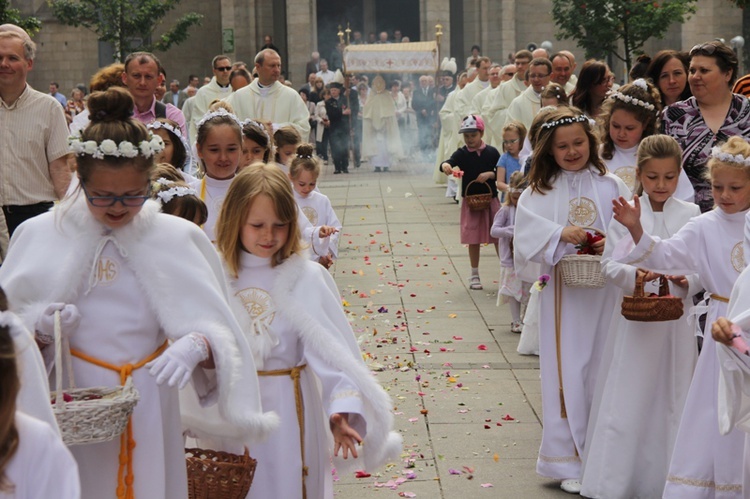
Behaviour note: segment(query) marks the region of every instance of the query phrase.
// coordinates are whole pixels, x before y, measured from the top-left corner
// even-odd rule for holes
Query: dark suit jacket
[[[427,94],[425,97],[424,90],[421,87],[413,88],[412,107],[416,114],[418,126],[430,125],[434,122],[436,115],[436,108],[434,96],[435,89],[432,87],[427,87]],[[421,112],[426,110],[426,116]]]
[[[183,90],[178,91],[178,101],[176,107],[182,109],[184,103],[188,98],[188,94]],[[162,103],[166,104],[170,104],[174,105],[173,97],[173,93],[171,91],[167,91],[162,100]]]
[[[315,64],[312,60],[307,62],[306,66],[305,77],[306,80],[310,73],[316,73],[320,70],[319,67],[319,63]]]

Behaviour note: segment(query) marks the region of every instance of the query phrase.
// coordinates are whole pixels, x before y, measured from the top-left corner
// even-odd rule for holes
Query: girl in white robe
[[[563,286],[557,264],[563,256],[576,252],[575,246],[587,242],[587,231],[582,227],[594,227],[604,233],[611,220],[611,198],[630,193],[618,177],[608,173],[597,154],[597,142],[586,117],[569,108],[560,108],[551,112],[537,135],[529,186],[521,195],[516,213],[514,262],[517,272],[528,281],[527,268],[534,263],[541,264],[541,273],[550,275],[550,281],[539,295],[539,322],[543,415],[543,435],[536,468],[540,475],[561,480],[563,490],[575,493],[580,491],[581,464],[594,386],[614,304],[615,290],[609,286],[602,289],[572,288]],[[593,245],[593,250],[601,254],[604,244],[603,239]]]
[[[401,453],[401,438],[391,431],[393,421],[391,400],[374,379],[363,362],[351,329],[340,305],[340,296],[330,275],[323,267],[298,255],[301,244],[294,220],[298,213],[287,177],[274,166],[255,164],[241,171],[229,190],[218,226],[218,247],[225,260],[235,298],[236,312],[257,360],[263,406],[280,414],[282,427],[265,442],[250,448],[250,452],[259,462],[248,497],[298,499],[302,497],[332,499],[331,457],[343,454],[344,460],[333,459],[339,474],[354,466],[372,471]]]
[[[740,138],[732,138],[720,149],[716,147],[708,164],[713,194],[717,208],[691,220],[671,238],[663,240],[643,232],[639,219],[640,202],[636,200],[633,207],[621,200],[613,202],[617,220],[630,230],[632,242],[615,249],[613,256],[617,261],[661,273],[685,275],[697,272],[709,306],[695,307],[695,322],[700,314],[707,313],[706,324],[711,324],[720,316],[726,315],[726,307],[732,287],[745,266],[743,243],[744,219],[750,205],[750,160],[746,166],[740,158],[750,156],[750,146]],[[716,342],[708,335],[703,335],[703,344],[679,426],[663,497],[675,498],[742,497],[742,471],[743,437],[737,429],[722,437],[717,428],[717,409],[719,369],[716,354]]]
[[[185,403],[186,426],[192,431],[214,433],[203,425],[213,424],[219,435],[249,443],[275,427],[276,416],[260,414],[260,398],[252,357],[227,302],[227,291],[218,257],[205,235],[192,223],[160,212],[158,203],[147,198],[154,153],[163,147],[161,140],[150,135],[142,124],[129,116],[134,102],[128,93],[118,87],[92,95],[88,102],[93,119],[80,138],[71,140],[71,149],[77,153],[79,188],[50,212],[24,223],[15,234],[5,263],[0,269],[0,282],[25,325],[35,329],[37,340],[50,350],[54,312],[61,311],[62,333],[70,341],[76,386],[119,386],[129,372],[140,396],[123,439],[72,447],[80,471],[82,498],[107,496],[182,499],[188,495],[179,392],[192,378],[192,387],[182,392],[194,404]],[[129,436],[136,445],[130,450]]]
[[[640,78],[632,83],[625,85],[609,95],[602,105],[602,109],[598,119],[601,128],[602,144],[600,153],[609,171],[621,178],[633,194],[636,189],[636,167],[638,146],[643,139],[658,133],[658,117],[661,111],[661,99],[658,89],[652,84]],[[686,173],[681,168],[677,190],[673,196],[677,199],[694,202],[694,191]]]
[[[680,319],[666,322],[640,322],[627,320],[620,313],[614,312],[606,351],[610,358],[602,363],[598,388],[589,424],[581,494],[585,497],[615,499],[659,497],[663,490],[677,429],[697,358],[697,347],[685,312]],[[676,141],[665,135],[649,136],[640,143],[635,179],[643,188],[641,223],[649,234],[667,239],[673,235],[693,217],[700,215],[699,206],[673,198],[681,168],[681,151]],[[615,262],[611,257],[614,247],[624,238],[629,239],[628,231],[617,220],[610,223],[603,259],[603,274],[620,289],[616,303],[621,303],[623,295],[633,295],[637,267]],[[682,298],[684,311],[692,307],[692,296],[701,289],[694,275],[684,281],[680,278],[671,279],[671,293]],[[645,293],[658,292],[658,286],[647,285]]]
[[[322,225],[335,228],[336,232],[327,238],[328,246],[321,254],[316,253],[317,249],[311,244],[314,256],[313,260],[317,261],[327,268],[331,267],[338,254],[338,244],[341,224],[333,209],[329,198],[320,192],[317,188],[317,182],[321,168],[318,159],[313,156],[314,150],[312,144],[303,144],[298,147],[296,157],[291,161],[289,176],[292,184],[295,201],[310,223],[315,226]]]

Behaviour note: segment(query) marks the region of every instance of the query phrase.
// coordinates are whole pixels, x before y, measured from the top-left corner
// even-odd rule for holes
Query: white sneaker
[[[512,322],[511,325],[511,332],[514,333],[519,334],[522,332],[522,328],[523,324],[520,322]]]
[[[580,494],[581,488],[581,484],[579,479],[567,479],[562,481],[560,486],[562,490],[568,493],[573,494]]]

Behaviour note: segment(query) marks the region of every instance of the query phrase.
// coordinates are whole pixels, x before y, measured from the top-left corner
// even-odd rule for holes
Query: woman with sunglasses
[[[689,53],[688,83],[693,96],[683,101],[676,102],[665,109],[662,116],[664,132],[677,140],[683,152],[683,167],[695,189],[695,202],[700,206],[702,213],[711,210],[714,205],[709,182],[705,178],[706,165],[712,148],[725,142],[732,136],[750,137],[750,103],[746,97],[732,93],[732,86],[737,77],[738,65],[737,56],[731,48],[718,41],[695,45]]]
[[[260,414],[260,400],[253,358],[227,303],[227,290],[219,258],[205,234],[195,224],[159,212],[159,203],[149,199],[154,158],[164,147],[163,141],[130,116],[134,101],[125,89],[113,88],[92,94],[88,102],[92,120],[79,137],[70,137],[71,150],[76,154],[79,187],[51,211],[21,225],[12,239],[7,258],[0,270],[0,282],[12,300],[13,307],[35,337],[45,356],[54,348],[55,316],[59,311],[62,336],[69,341],[77,387],[117,386],[131,379],[140,396],[123,437],[105,442],[70,447],[80,472],[82,497],[150,497],[181,499],[188,496],[183,440],[183,423],[195,434],[246,441],[262,427],[272,426],[274,420]],[[209,405],[218,400],[218,407],[199,408],[199,402]],[[178,392],[191,381],[193,387]],[[199,422],[216,425],[208,429]]]

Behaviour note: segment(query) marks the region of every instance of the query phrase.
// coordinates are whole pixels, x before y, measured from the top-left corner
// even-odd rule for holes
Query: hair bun
[[[133,113],[134,102],[129,92],[125,89],[117,87],[113,87],[105,91],[95,92],[90,95],[87,104],[89,112],[89,118],[92,123],[103,122],[124,121],[131,117]]]
[[[297,156],[302,157],[312,157],[315,150],[312,144],[306,143],[301,143],[297,148],[296,152]]]

